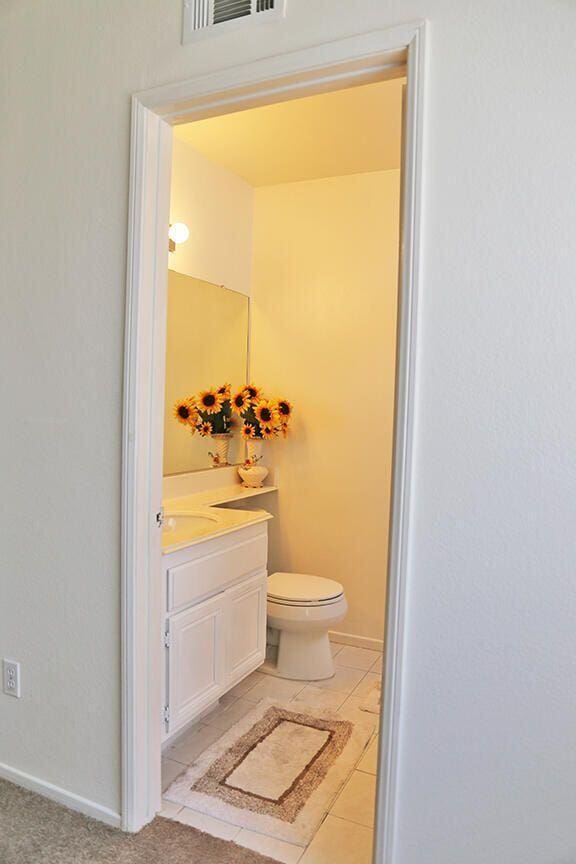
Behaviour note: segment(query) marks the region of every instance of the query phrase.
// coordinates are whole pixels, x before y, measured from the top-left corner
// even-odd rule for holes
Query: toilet
[[[267,612],[270,641],[279,646],[274,674],[280,677],[298,680],[322,680],[334,676],[334,665],[327,632],[345,618],[348,608],[343,586],[334,580],[307,574],[277,572],[268,577],[267,600]]]

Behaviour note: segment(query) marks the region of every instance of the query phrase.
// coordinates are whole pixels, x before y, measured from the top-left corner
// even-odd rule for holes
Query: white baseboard
[[[357,647],[383,652],[384,644],[383,640],[334,631],[329,631],[329,637],[331,642]]]
[[[4,779],[54,801],[70,809],[97,820],[113,827],[121,827],[121,816],[110,809],[38,778],[4,764],[0,762],[0,778]]]

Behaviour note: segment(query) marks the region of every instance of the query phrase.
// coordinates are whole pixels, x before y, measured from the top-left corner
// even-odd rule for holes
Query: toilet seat
[[[340,601],[344,593],[343,586],[334,580],[307,574],[278,572],[271,575],[268,580],[268,602],[275,604],[286,606],[306,607],[331,605]]]

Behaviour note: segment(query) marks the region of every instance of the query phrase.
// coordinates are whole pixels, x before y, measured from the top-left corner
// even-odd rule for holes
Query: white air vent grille
[[[260,23],[284,16],[287,0],[184,0],[184,24],[183,41],[187,42],[211,33],[221,32],[242,25],[249,25]]]
[[[240,18],[252,14],[252,4],[251,0],[214,0],[213,21],[212,23],[216,24],[231,20]]]

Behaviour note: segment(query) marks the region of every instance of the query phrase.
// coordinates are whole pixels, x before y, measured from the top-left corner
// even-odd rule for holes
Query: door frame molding
[[[403,201],[400,264],[394,446],[387,594],[386,652],[377,805],[375,864],[393,864],[405,609],[411,494],[417,334],[417,306],[420,278],[425,51],[426,22],[418,21],[398,27],[380,30],[257,61],[133,95],[125,341],[122,508],[122,827],[135,832],[149,822],[160,808],[161,727],[162,723],[160,532],[155,519],[162,502],[162,456],[169,201],[173,125],[246,108],[407,74],[402,192]]]

